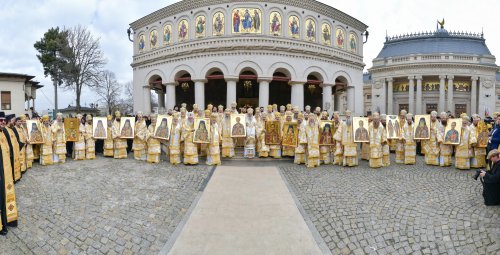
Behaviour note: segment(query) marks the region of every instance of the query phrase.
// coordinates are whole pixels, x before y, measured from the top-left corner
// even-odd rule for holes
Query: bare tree
[[[132,82],[128,82],[122,86],[124,88],[123,93],[123,97],[119,100],[119,104],[118,107],[122,113],[127,114],[132,114],[133,112],[133,86]]]
[[[115,74],[108,70],[106,70],[101,73],[100,82],[96,86],[95,90],[96,94],[100,97],[100,101],[106,105],[108,109],[108,114],[112,114],[119,102],[121,91],[121,85],[117,82]]]
[[[74,90],[76,94],[76,107],[78,112],[80,109],[80,99],[83,86],[93,87],[100,82],[102,69],[106,62],[106,61],[100,48],[99,39],[95,39],[86,27],[79,25],[68,30],[68,43],[71,53],[68,57],[66,66],[64,72],[65,87]]]

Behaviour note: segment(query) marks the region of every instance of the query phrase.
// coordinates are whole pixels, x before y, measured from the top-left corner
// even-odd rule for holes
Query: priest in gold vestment
[[[388,140],[387,143],[383,144],[382,148],[383,154],[382,163],[383,161],[383,166],[388,167],[386,166],[390,166],[390,140]],[[381,114],[380,117],[380,121],[384,129],[384,131],[386,134],[387,136],[386,123],[386,114]]]
[[[182,127],[180,123],[179,124],[180,118],[180,114],[178,113],[174,113],[173,116],[172,121],[172,125],[170,130],[169,147],[169,160],[172,165],[176,165],[181,163],[181,143]]]
[[[271,144],[273,145],[269,145],[270,150],[269,155],[270,157],[277,158],[281,158],[282,154],[282,148],[281,144]],[[270,120],[278,121],[280,124],[279,130],[282,130],[283,126],[282,124],[283,122],[281,116],[282,115],[278,112],[274,112],[273,116],[274,118]]]
[[[444,127],[442,131],[441,126],[442,128],[441,122],[437,120],[437,111],[432,111],[430,115],[430,125],[429,131],[430,129],[429,139],[424,141],[422,145],[425,152],[425,162],[427,165],[431,165],[440,166],[440,158],[441,146],[443,141]],[[442,119],[444,117],[441,117],[441,121]]]
[[[132,149],[134,152],[134,156],[135,160],[138,160],[145,161],[147,157],[146,150],[146,140],[148,133],[148,132],[145,120],[142,112],[138,112],[137,115],[137,120],[135,124],[135,132],[134,136]]]
[[[413,116],[410,112],[406,116],[406,123],[404,127],[403,138],[404,136],[404,149],[405,153],[404,164],[410,165],[411,164],[415,164],[416,162],[416,142],[414,139],[414,133],[413,131],[414,127]]]
[[[320,163],[327,164],[331,164],[332,162],[332,155],[331,151],[332,145],[320,145]],[[320,117],[318,121],[317,120],[318,126],[320,129],[320,133],[323,133],[323,131],[326,131],[324,135],[327,138],[326,141],[331,140],[332,144],[333,142],[333,135],[335,134],[332,128],[332,125],[324,129],[321,129],[320,120],[328,120],[328,112],[324,111],[322,111]],[[326,132],[330,132],[331,133],[326,133]],[[324,139],[326,138],[322,138],[320,139]]]
[[[283,151],[282,156],[288,156],[293,157],[295,152],[295,147],[283,145]],[[293,120],[293,115],[291,111],[286,111],[284,117],[284,122],[282,123],[288,122],[292,122]],[[282,142],[285,135],[285,130],[282,130]],[[280,126],[284,127],[284,124]]]
[[[73,159],[76,160],[84,160],[85,158],[85,135],[86,129],[85,131],[85,126],[82,122],[82,117],[84,117],[80,114],[77,114],[77,118],[79,126],[77,136],[78,138],[76,142],[74,142],[73,153]]]
[[[485,168],[486,166],[486,148],[483,148],[479,147],[479,143],[478,138],[480,134],[479,134],[481,130],[478,127],[478,125],[481,120],[480,116],[477,114],[472,114],[473,122],[470,126],[471,136],[474,136],[476,139],[476,145],[472,147],[471,169],[472,168]]]
[[[93,117],[90,114],[86,116],[85,132],[84,134],[85,142],[86,154],[85,152],[86,158],[87,160],[95,159],[95,140],[93,136],[93,125],[92,121]]]
[[[50,120],[48,115],[44,115],[42,118],[42,134],[44,138],[44,142],[40,147],[40,164],[45,166],[46,165],[52,165],[53,163],[53,135],[50,124]]]
[[[118,110],[115,113],[115,119],[112,126],[112,130],[111,131],[114,143],[113,145],[114,149],[114,155],[113,155],[115,159],[127,158],[127,143],[126,139],[122,139],[121,137],[120,126],[121,114]]]
[[[28,141],[28,132],[26,120],[27,119],[26,115],[24,115],[21,117],[23,129],[25,130],[26,140],[27,138],[26,153],[26,165],[27,169],[31,168],[33,163],[34,159],[33,145]]]
[[[351,111],[346,109],[345,114],[346,121],[342,122],[334,136],[335,140],[340,143],[343,157],[342,166],[354,166],[358,165],[357,152],[357,146],[354,142],[353,125],[352,127]]]
[[[265,123],[267,119],[266,113],[261,115],[261,120],[257,122],[256,130],[257,140],[257,145],[258,157],[262,157],[265,158],[269,156],[269,152],[270,150],[269,145],[266,144],[265,140],[266,132]]]
[[[309,168],[316,167],[320,165],[320,161],[319,138],[319,126],[317,120],[314,116],[314,114],[310,114],[305,130],[306,132],[307,145],[306,150],[306,166]]]
[[[222,139],[222,156],[223,158],[227,157],[230,158],[234,157],[234,150],[235,144],[234,140],[231,136],[231,111],[230,109],[226,109],[224,113],[224,117],[221,123],[222,123],[222,133],[221,131]]]
[[[0,235],[6,235],[8,231],[6,226],[17,226],[18,214],[14,184],[14,179],[10,155],[10,147],[7,141],[7,137],[8,135],[5,130],[5,114],[0,111],[0,158],[1,156],[0,167]]]
[[[255,157],[256,149],[256,141],[257,143],[256,134],[256,120],[254,116],[253,115],[253,111],[252,107],[247,109],[246,120],[246,136],[244,150],[244,157],[247,158],[253,158]]]
[[[27,132],[24,128],[22,124],[23,120],[23,117],[25,120],[25,115],[22,115],[18,117],[17,116],[16,121],[15,128],[18,134],[19,138],[19,143],[23,145],[21,146],[20,151],[20,158],[21,172],[24,173],[27,169],[27,158],[26,154],[27,142]]]
[[[437,122],[438,130],[438,136],[437,141],[439,144],[439,146],[437,150],[436,157],[439,155],[439,163],[438,165],[443,167],[447,167],[452,165],[452,159],[453,145],[444,144],[445,130],[447,123],[448,114],[445,112],[441,112],[440,115],[440,122],[436,121]],[[428,141],[432,141],[432,113],[431,115],[431,140]],[[432,149],[432,145],[431,147],[427,147]],[[433,151],[429,152],[433,154]],[[426,159],[427,157],[427,152],[426,154]],[[430,158],[435,158],[431,156]],[[433,164],[431,165],[435,165],[437,164]],[[434,160],[431,161],[434,162]]]
[[[404,140],[402,136],[403,136],[404,130],[403,130],[406,123],[406,116],[407,112],[406,110],[402,110],[400,111],[399,120],[399,132],[395,132],[399,134],[400,134],[400,138],[396,138],[396,155],[395,162],[398,163],[403,164],[404,162]]]
[[[53,162],[56,163],[65,163],[67,150],[66,152],[66,135],[63,121],[62,117],[62,113],[57,113],[56,118],[54,122],[51,127],[54,139],[53,158]]]
[[[337,131],[340,127],[342,123],[340,119],[340,113],[336,110],[333,114],[332,126],[333,126],[332,132],[334,140],[334,146],[332,146],[333,162],[334,166],[335,165],[343,166],[343,153],[342,146],[341,142],[340,142],[335,139],[335,135],[337,134]]]
[[[197,144],[193,143],[194,125],[194,114],[195,113],[191,112],[187,114],[187,120],[184,124],[182,130],[182,138],[184,142],[184,154],[183,163],[186,165],[194,165],[198,164],[198,148]]]
[[[374,112],[372,116],[372,123],[369,127],[369,136],[370,140],[369,144],[370,152],[369,166],[372,168],[379,168],[383,166],[383,145],[387,143],[387,138],[384,127],[380,122],[380,117],[378,112]]]
[[[305,164],[305,156],[307,144],[306,129],[306,123],[304,120],[304,114],[302,113],[298,113],[297,117],[298,131],[298,143],[296,148],[295,146],[294,163],[297,164]]]
[[[161,151],[161,146],[160,139],[156,138],[155,137],[155,128],[158,123],[157,122],[157,114],[153,114],[152,116],[151,114],[151,123],[148,128],[148,133],[146,138],[147,144],[147,162],[150,163],[159,163],[160,159]]]
[[[469,117],[466,115],[462,115],[462,128],[460,144],[456,146],[455,151],[455,168],[462,170],[466,170],[470,169],[470,163],[472,155],[471,154],[471,148],[476,145],[477,138],[471,133],[469,126]]]
[[[210,129],[211,129],[210,136],[210,141],[209,145],[208,143],[206,164],[209,165],[221,165],[220,150],[219,143],[221,139],[220,135],[220,131],[217,122],[217,115],[218,114],[214,113],[210,115],[210,124],[211,122]],[[207,117],[209,116],[204,116]]]
[[[111,131],[113,124],[112,117],[113,116],[109,115],[107,117],[107,137],[104,141],[103,151],[103,155],[106,157],[113,157],[114,151],[113,144],[112,129]]]

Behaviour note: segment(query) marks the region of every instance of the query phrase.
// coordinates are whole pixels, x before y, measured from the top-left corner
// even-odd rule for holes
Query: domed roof
[[[482,34],[476,34],[460,32],[449,32],[444,29],[440,29],[435,32],[426,32],[400,36],[391,37],[387,37],[383,48],[376,58],[382,58],[404,56],[415,54],[431,54],[442,53],[482,55],[492,55],[486,45]]]

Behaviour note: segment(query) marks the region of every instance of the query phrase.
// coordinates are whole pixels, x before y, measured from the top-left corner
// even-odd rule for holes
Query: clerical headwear
[[[217,120],[218,118],[218,114],[216,113],[212,113],[211,112],[210,117],[212,120]]]
[[[467,123],[469,122],[469,118],[466,114],[461,116],[462,120],[462,122]]]
[[[407,113],[407,111],[403,109],[403,110],[400,111],[400,115],[405,116]]]
[[[209,117],[211,114],[211,110],[207,109],[204,111],[205,118],[209,118]]]
[[[26,115],[22,114],[21,114],[19,118],[21,119],[19,120],[26,120]]]
[[[107,120],[110,121],[112,120],[112,115],[107,115]]]
[[[350,110],[346,110],[345,113],[345,115],[350,116],[351,116],[352,112]]]
[[[386,114],[380,114],[380,118],[383,120],[385,120],[387,116]]]
[[[175,119],[178,119],[180,115],[180,113],[179,112],[175,112],[173,115],[174,120]]]
[[[468,115],[465,113],[461,113],[460,116],[462,119],[465,115],[466,116]]]
[[[447,118],[448,114],[445,112],[441,112],[440,115],[441,118]],[[431,115],[432,117],[432,112]]]
[[[197,104],[193,104],[193,110],[198,110],[198,105]]]
[[[42,121],[49,121],[50,120],[48,115],[43,115],[42,117]]]
[[[374,112],[372,115],[372,119],[377,120],[381,119],[380,118],[380,116],[378,112]]]
[[[306,105],[305,108],[306,111],[311,109],[312,108],[308,105]]]
[[[293,109],[291,104],[287,104],[286,107],[286,109],[291,111]]]
[[[208,110],[212,111],[213,107],[213,105],[212,104],[208,104],[207,107]]]
[[[477,114],[473,114],[472,116],[473,120],[480,120],[480,116]]]
[[[302,113],[298,113],[298,114],[297,118],[300,119],[304,119],[304,114]]]
[[[247,111],[247,113],[252,114],[253,114],[253,109],[252,108],[248,108]]]
[[[121,117],[121,115],[120,111],[115,111],[115,117]]]
[[[321,112],[321,107],[316,107],[315,110],[317,112]]]
[[[142,111],[138,111],[136,115],[139,117],[142,117],[143,116],[143,112]]]
[[[223,105],[219,105],[218,108],[219,110],[223,110],[224,108],[224,106]]]
[[[60,112],[59,111],[56,115],[56,116],[61,117],[63,117],[63,114]]]
[[[15,114],[11,114],[6,116],[6,121],[9,122],[16,117]]]
[[[406,119],[408,120],[412,120],[413,118],[413,114],[409,113],[406,115]]]
[[[272,110],[273,106],[272,105],[268,105],[267,108],[268,110]]]
[[[0,112],[0,119],[5,119],[5,112]]]
[[[281,117],[281,113],[277,112],[274,113],[275,117]]]
[[[237,104],[236,102],[232,102],[231,105],[232,108],[236,108]]]
[[[261,112],[259,107],[258,106],[255,110],[255,113],[260,113]]]
[[[187,108],[187,104],[185,103],[181,103],[181,107],[183,108]]]
[[[86,120],[89,121],[91,121],[93,119],[92,114],[91,116],[90,114],[86,116]]]

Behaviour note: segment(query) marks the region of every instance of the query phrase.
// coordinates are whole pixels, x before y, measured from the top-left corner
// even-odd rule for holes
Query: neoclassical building
[[[425,114],[435,110],[439,112],[448,111],[454,114],[459,114],[464,112],[468,114],[478,113],[482,116],[493,113],[496,109],[497,95],[496,91],[499,68],[495,62],[495,57],[491,53],[486,45],[484,35],[464,32],[449,32],[442,27],[433,32],[423,32],[391,37],[387,37],[384,46],[378,55],[373,61],[373,65],[364,76],[365,87],[371,87],[371,92],[364,95],[368,99],[365,105],[365,113],[375,111],[390,114],[396,114],[403,109],[415,114]]]
[[[367,26],[356,19],[332,7],[313,0],[232,1],[228,0],[184,0],[154,12],[136,21],[131,24],[134,45],[133,58],[134,111],[151,112],[151,90],[156,92],[160,108],[172,109],[182,103],[204,105],[208,104],[229,106],[233,101],[240,105],[265,106],[269,104],[283,105],[290,103],[302,109],[306,105],[319,106],[330,111],[350,109],[357,115],[363,114],[363,99],[355,96],[363,94],[363,39]]]

